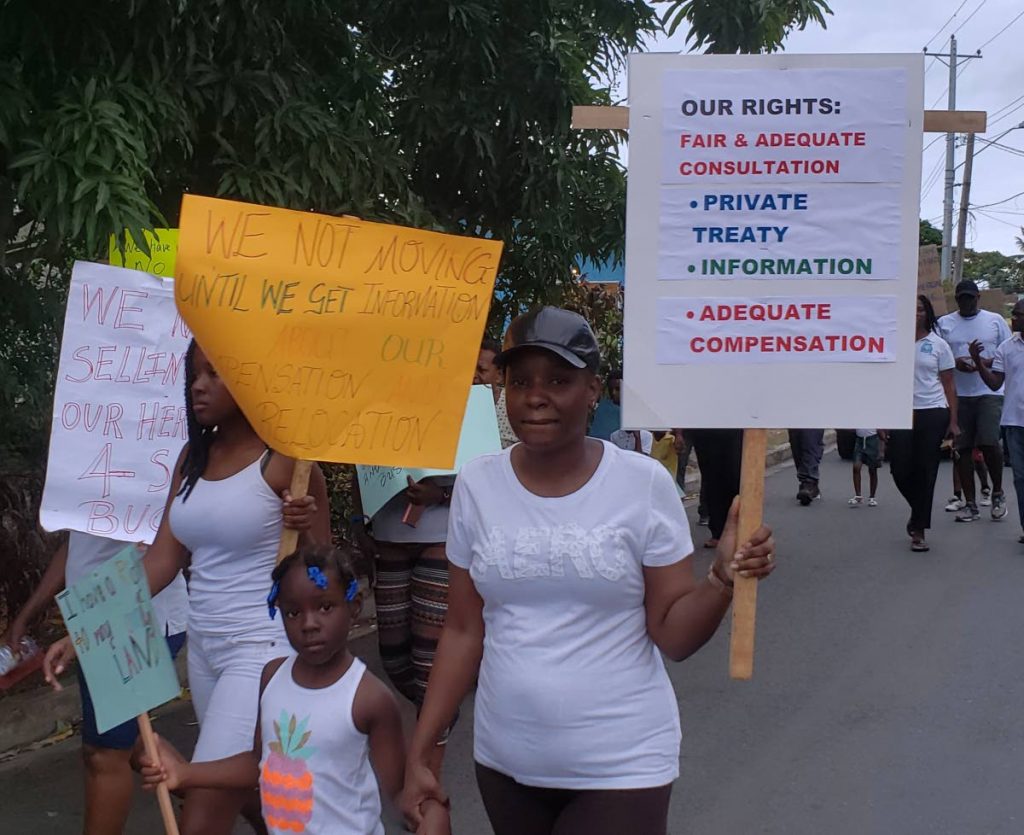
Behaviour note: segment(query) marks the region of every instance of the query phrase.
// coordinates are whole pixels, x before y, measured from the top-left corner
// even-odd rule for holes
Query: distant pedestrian
[[[790,429],[789,434],[792,456],[796,468],[799,487],[796,497],[801,505],[808,506],[813,501],[821,498],[819,483],[819,470],[824,448],[823,438],[824,429]]]
[[[924,532],[930,528],[935,483],[939,465],[943,438],[955,439],[958,434],[958,399],[953,379],[954,357],[949,345],[936,334],[937,323],[933,308],[928,298],[921,294],[917,304],[914,384],[913,399],[913,428],[909,430],[892,430],[889,434],[889,452],[893,477],[897,487],[910,506],[911,514],[906,527],[913,551],[929,551]]]
[[[1000,435],[1000,425],[1003,402],[1003,388],[992,391],[979,376],[976,361],[971,357],[969,346],[976,341],[980,347],[979,356],[990,362],[997,348],[1012,335],[1003,318],[995,313],[978,309],[980,291],[973,281],[965,280],[957,284],[955,293],[959,310],[938,319],[938,332],[949,344],[955,359],[955,380],[959,408],[958,415],[961,432],[956,444],[961,456],[958,463],[965,506],[956,516],[957,522],[972,522],[980,517],[976,496],[971,451],[976,447],[981,450],[988,468],[992,489],[991,518],[996,521],[1003,519],[1007,512],[1002,486],[1003,459]]]
[[[981,358],[981,344],[975,341],[968,347],[981,378],[991,390],[997,390],[1005,385],[1005,397],[1001,419],[1001,424],[1005,433],[1014,480],[1021,526],[1024,530],[1024,337],[1024,301],[1018,301],[1014,307],[1011,316],[1013,336],[998,347],[990,365]],[[1018,540],[1024,545],[1024,533]]]
[[[882,452],[881,445],[884,440],[883,433],[875,429],[857,429],[853,457],[852,475],[854,488],[854,495],[847,503],[852,507],[860,507],[864,502],[862,491],[862,469],[866,464],[869,474],[869,487],[870,493],[867,503],[869,507],[875,507],[878,503],[876,497],[878,482],[878,471],[882,462]]]

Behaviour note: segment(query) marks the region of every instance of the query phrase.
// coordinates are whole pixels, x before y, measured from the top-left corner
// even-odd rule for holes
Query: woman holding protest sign
[[[893,477],[897,487],[910,506],[911,513],[906,530],[911,539],[911,550],[919,552],[929,551],[925,533],[930,527],[935,484],[941,455],[940,447],[944,438],[955,439],[959,433],[956,389],[953,374],[955,360],[951,348],[937,332],[937,321],[932,304],[926,295],[919,295],[917,300],[914,386],[913,395],[913,428],[909,430],[891,430],[888,447]]]
[[[300,530],[302,541],[327,544],[330,539],[328,499],[323,474],[314,466],[308,496],[293,501],[288,491],[294,460],[269,451],[250,425],[201,348],[193,340],[185,357],[188,441],[173,472],[165,511],[158,533],[143,561],[153,593],[162,590],[182,568],[190,567],[188,675],[200,731],[192,759],[203,763],[251,750],[257,710],[260,678],[265,663],[288,649],[282,624],[267,615],[267,579],[275,564],[283,526]],[[249,792],[197,789],[187,793],[182,820],[183,833],[229,833],[239,812],[247,805],[246,816],[258,831],[264,831],[256,794]],[[59,672],[65,661],[56,645],[46,658],[52,672]]]
[[[403,811],[414,826],[421,820],[420,803],[446,797],[428,763],[432,748],[479,674],[475,706],[475,752],[477,780],[496,835],[548,835],[555,832],[665,834],[669,796],[678,771],[680,735],[677,703],[659,652],[681,661],[699,649],[715,632],[730,604],[734,573],[765,578],[775,566],[771,530],[761,527],[748,543],[736,548],[737,505],[732,511],[707,578],[694,578],[691,534],[672,478],[658,462],[586,436],[588,413],[600,395],[599,348],[588,323],[575,313],[547,307],[512,322],[499,361],[505,367],[508,414],[521,443],[501,453],[477,458],[462,469],[453,497],[447,546],[450,563],[449,612],[409,755]]]

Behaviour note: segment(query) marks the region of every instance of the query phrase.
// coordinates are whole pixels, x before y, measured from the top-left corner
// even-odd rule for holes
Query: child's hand
[[[416,835],[451,835],[450,814],[447,808],[435,800],[430,799],[421,804],[422,822],[416,831]]]
[[[307,495],[294,500],[289,490],[285,490],[282,496],[282,514],[284,527],[300,531],[305,531],[311,528],[318,508],[313,495]]]
[[[182,786],[189,763],[171,744],[154,734],[158,750],[158,759],[154,762],[144,751],[140,754],[138,760],[142,777],[144,789],[153,791],[162,783],[166,783],[168,789],[172,791]]]
[[[76,655],[75,648],[69,636],[65,636],[49,647],[44,657],[43,664],[43,671],[46,682],[52,686],[54,690],[61,691],[63,688],[57,677],[64,672],[70,662]]]

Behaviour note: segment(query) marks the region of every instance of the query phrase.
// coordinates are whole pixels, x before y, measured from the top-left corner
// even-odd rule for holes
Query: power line
[[[936,105],[945,97],[949,91],[949,85],[948,83],[943,91],[930,106],[929,109],[935,109]],[[958,80],[969,65],[966,61],[956,74]]]
[[[925,51],[933,43],[962,9],[967,4],[968,0],[963,0],[953,13],[932,37],[925,46]]]
[[[979,49],[982,49],[997,38],[1024,16],[1024,11],[1022,11],[993,36],[983,43]]]
[[[1024,100],[1024,95],[1022,95],[1015,99],[1008,104],[1001,107],[991,114],[989,118],[996,118],[1003,112],[1018,102]]]
[[[990,128],[1007,118],[1011,117],[1016,112],[1024,107],[1024,101],[1022,101],[1017,106],[1003,114],[1003,115],[993,121],[988,123],[987,127]]]
[[[1018,197],[1024,196],[1024,191],[1022,191],[1010,196],[999,201],[987,204],[973,206],[972,209],[985,209],[1008,202]]]
[[[980,4],[976,8],[960,26],[966,26],[969,22],[987,2],[987,0],[981,0]]]

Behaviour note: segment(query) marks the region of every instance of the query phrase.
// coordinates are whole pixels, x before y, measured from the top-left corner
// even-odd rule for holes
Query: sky
[[[983,143],[1024,121],[1024,4],[1019,0],[830,0],[833,15],[827,18],[827,30],[816,26],[792,33],[785,43],[786,53],[919,52],[927,44],[931,52],[949,52],[949,34],[956,34],[958,53],[974,54],[981,47],[983,58],[967,61],[958,78],[956,107],[960,110],[987,110],[988,132],[977,135],[970,201],[977,209],[968,225],[967,245],[977,250],[1021,254],[1014,242],[1024,224],[1024,128],[1011,131],[1000,139],[998,144],[1017,149],[1016,153]],[[945,134],[925,134],[923,145],[921,216],[941,229],[945,167]],[[925,102],[927,109],[945,109],[949,69],[937,59],[928,58],[925,64]],[[687,51],[685,32],[681,29],[672,37],[662,36],[647,45],[648,52]],[[958,171],[954,210],[954,243],[959,204],[962,167]],[[957,164],[964,162],[964,148],[957,146]]]

